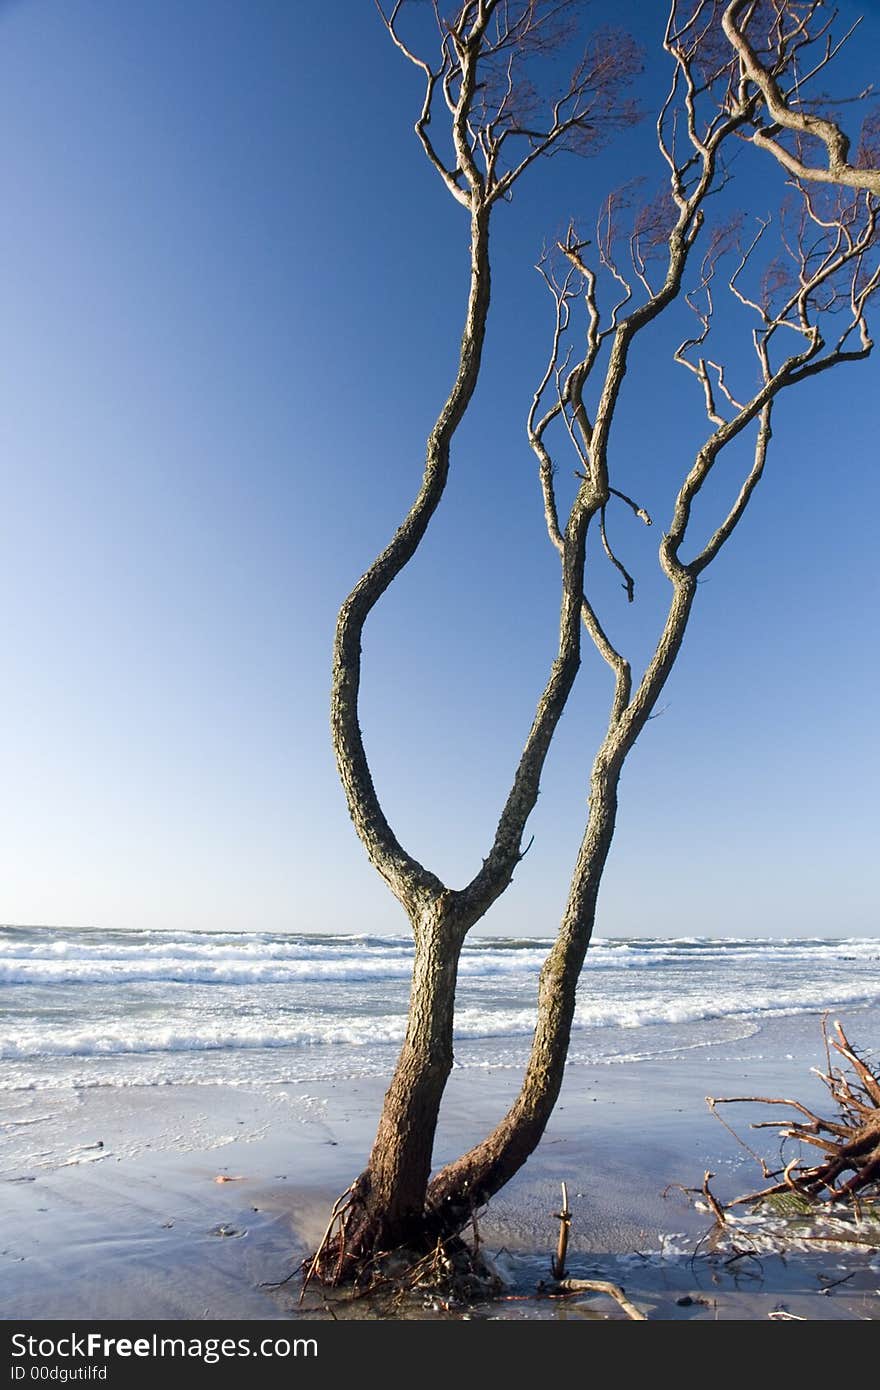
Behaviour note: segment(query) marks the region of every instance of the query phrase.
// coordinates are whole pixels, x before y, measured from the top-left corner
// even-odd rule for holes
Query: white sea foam
[[[278,1076],[387,1074],[405,1030],[405,1008],[413,951],[411,938],[207,933],[112,932],[0,928],[0,1089],[54,1086],[156,1084],[212,1078],[227,1083]],[[597,940],[590,949],[575,1011],[573,1056],[591,1061],[654,1056],[723,1038],[734,1028],[762,1027],[774,1018],[880,1002],[880,942],[861,940],[690,940]],[[462,954],[456,1023],[457,1057],[471,1067],[521,1065],[534,1027],[537,977],[550,942],[476,937]]]
[[[193,1052],[235,1049],[259,1049],[341,1044],[359,1046],[374,1043],[402,1041],[406,1022],[397,1016],[372,1017],[367,1024],[329,1024],[310,1019],[298,1025],[270,1028],[263,1024],[240,1023],[233,1026],[214,1025],[187,1027],[168,1025],[146,1025],[134,1033],[126,1023],[107,1024],[101,1028],[61,1029],[48,1033],[35,1029],[21,1029],[13,1036],[0,1036],[0,1060],[14,1061],[30,1057],[97,1056],[137,1055],[158,1052]]]
[[[168,959],[193,960],[301,960],[334,959],[347,953],[359,955],[371,947],[367,938],[359,947],[347,944],[348,939],[342,938],[343,945],[322,940],[310,943],[297,938],[288,942],[257,936],[252,939],[234,940],[214,935],[202,942],[167,937],[159,940],[97,942],[93,940],[81,941],[65,937],[54,939],[24,942],[12,939],[0,932],[0,957],[8,960],[17,959],[45,961],[100,961]],[[409,940],[389,938],[376,947],[383,956],[412,955],[412,945]]]
[[[667,1000],[652,996],[630,997],[625,1000],[598,1001],[581,1004],[576,1011],[575,1025],[582,1028],[615,1026],[629,1029],[661,1024],[689,1023],[739,1017],[778,1017],[853,1004],[863,1004],[880,1001],[880,980],[870,984],[820,981],[802,982],[787,989],[762,990],[713,991],[712,998],[696,997]]]
[[[405,1032],[405,1015],[372,1015],[343,1021],[312,1014],[295,1023],[270,1024],[265,1019],[185,1025],[117,1020],[98,1028],[20,1027],[13,1033],[0,1033],[0,1059],[7,1061],[52,1057],[121,1056],[135,1054],[339,1046],[362,1047],[402,1042]],[[759,991],[747,999],[733,995],[668,1002],[649,997],[591,1001],[578,1005],[573,1022],[574,1029],[636,1029],[664,1024],[689,1024],[729,1018],[774,1018],[836,1006],[880,1000],[880,986],[868,992],[858,986],[839,986],[831,999],[821,985],[803,986],[784,1000],[777,994]],[[532,1009],[494,1009],[490,1014],[480,1009],[462,1008],[456,1017],[455,1036],[461,1040],[483,1040],[531,1035],[536,1018]]]
[[[298,984],[408,979],[412,965],[412,944],[405,938],[280,939],[276,936],[233,937],[216,933],[201,941],[192,933],[169,939],[157,933],[145,934],[145,939],[95,940],[100,934],[40,934],[37,939],[22,939],[12,928],[0,931],[0,985],[81,985],[161,983],[220,985]],[[814,965],[880,964],[880,945],[875,941],[728,941],[688,938],[681,942],[597,940],[588,955],[588,972],[624,971],[636,973],[710,967],[716,965],[792,970],[808,962]],[[463,978],[531,976],[543,964],[550,942],[480,941],[464,949],[459,972]]]
[[[323,981],[340,983],[375,980],[409,980],[412,968],[411,956],[364,957],[349,956],[284,960],[226,956],[196,962],[180,957],[130,958],[116,956],[101,960],[0,959],[0,984],[69,985],[132,984],[154,982],[197,984],[304,984]],[[540,968],[546,954],[542,952],[517,954],[515,959],[508,956],[470,956],[462,960],[459,974],[471,977],[513,975]]]

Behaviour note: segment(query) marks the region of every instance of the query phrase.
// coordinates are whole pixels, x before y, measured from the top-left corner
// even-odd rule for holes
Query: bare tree
[[[528,416],[528,440],[536,456],[548,533],[560,557],[560,641],[480,872],[463,888],[450,888],[402,847],[384,815],[370,773],[357,716],[362,632],[370,611],[415,552],[445,491],[452,438],[471,399],[479,372],[490,293],[489,228],[492,211],[536,160],[562,148],[586,154],[636,115],[623,93],[639,66],[633,41],[607,34],[589,45],[564,90],[546,101],[530,80],[534,62],[550,52],[567,52],[582,6],[575,0],[470,0],[449,16],[434,5],[439,57],[431,65],[400,34],[403,0],[381,16],[395,45],[424,75],[425,94],[415,133],[444,185],[470,215],[470,282],[458,373],[428,440],[423,485],[398,531],[343,603],[335,635],[332,702],[332,739],[353,822],[371,860],[406,910],[414,931],[415,957],[407,1032],[366,1167],[334,1209],[328,1232],[307,1273],[329,1282],[361,1276],[381,1252],[403,1246],[419,1252],[456,1233],[522,1166],[541,1138],[562,1084],[578,979],[594,925],[598,889],[614,831],[620,770],[659,698],[684,638],[701,576],[728,542],[753,496],[766,462],[774,404],[780,394],[838,365],[866,358],[872,348],[865,312],[880,277],[875,261],[878,205],[869,192],[815,190],[795,179],[778,220],[711,219],[711,198],[727,185],[724,150],[753,129],[763,93],[730,53],[713,0],[673,0],[663,45],[672,73],[655,131],[667,183],[655,200],[636,210],[620,191],[607,197],[596,225],[594,266],[574,225],[539,266],[554,305],[550,354]],[[579,669],[584,631],[611,670],[609,717],[589,774],[589,813],[558,935],[540,975],[536,1030],[520,1092],[507,1115],[483,1141],[431,1178],[432,1153],[438,1110],[451,1067],[456,970],[466,934],[511,884],[548,749]],[[610,539],[606,514],[614,506],[650,525],[646,510],[619,486],[610,436],[633,346],[684,292],[695,326],[673,355],[695,377],[707,422],[707,436],[671,493],[671,517],[659,541],[658,564],[669,585],[668,610],[651,659],[639,674],[606,633],[587,584],[598,562],[614,565],[632,601],[635,582]],[[691,507],[722,455],[743,438],[751,438],[751,462],[732,503],[709,537],[691,538]],[[720,284],[738,315],[750,313],[757,384],[730,382],[730,368],[709,352]],[[574,453],[579,486],[564,521],[555,482],[559,448]],[[773,4],[766,9],[763,46],[779,76],[789,60]],[[434,134],[434,117],[446,112],[446,146]],[[600,541],[585,562],[590,531]]]

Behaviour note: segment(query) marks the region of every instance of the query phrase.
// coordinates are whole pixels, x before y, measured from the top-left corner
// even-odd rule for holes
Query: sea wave
[[[354,943],[349,937],[336,941],[322,940],[311,942],[296,938],[286,942],[257,936],[240,940],[216,935],[202,941],[166,937],[158,940],[98,942],[65,937],[49,940],[23,941],[0,934],[0,958],[7,960],[66,961],[112,961],[166,959],[194,960],[318,960],[379,950],[383,956],[412,955],[412,942],[408,939],[365,939]]]
[[[104,960],[0,960],[0,985],[81,985],[130,984],[157,982],[212,985],[285,984],[306,984],[312,982],[354,983],[359,981],[408,980],[412,972],[411,956],[374,958],[350,956],[285,960],[230,957],[196,961],[165,956],[152,959],[111,958]],[[529,956],[469,956],[461,960],[459,974],[465,976],[511,976],[538,971],[546,956],[539,951]]]
[[[406,1018],[402,1013],[339,1020],[315,1013],[293,1022],[273,1024],[263,1018],[189,1024],[144,1022],[139,1025],[121,1019],[90,1027],[21,1027],[0,1037],[0,1059],[7,1061],[56,1057],[124,1056],[138,1054],[346,1046],[355,1047],[401,1043],[405,1034]],[[578,1030],[610,1028],[636,1029],[665,1024],[689,1024],[726,1019],[769,1019],[847,1005],[880,1002],[880,983],[874,986],[837,984],[830,990],[826,982],[802,985],[784,998],[779,990],[756,991],[748,998],[741,991],[708,999],[701,996],[669,1001],[650,996],[582,1001],[576,1009],[573,1026]],[[455,1038],[468,1041],[529,1036],[535,1027],[534,1009],[495,1009],[463,1008],[456,1017]]]
[[[0,985],[88,985],[160,983],[219,985],[337,983],[408,979],[412,968],[413,950],[410,938],[351,937],[282,939],[275,935],[234,936],[216,933],[198,939],[195,933],[175,936],[152,933],[133,939],[131,934],[20,932],[10,929],[0,932]],[[736,965],[752,967],[756,974],[769,968],[780,972],[805,966],[868,965],[880,963],[880,942],[873,940],[768,940],[689,938],[679,940],[649,939],[599,939],[593,943],[587,959],[587,972],[648,972]],[[535,939],[488,939],[466,945],[458,971],[463,978],[533,976],[544,960],[551,942]],[[98,940],[102,935],[124,937],[113,941]]]

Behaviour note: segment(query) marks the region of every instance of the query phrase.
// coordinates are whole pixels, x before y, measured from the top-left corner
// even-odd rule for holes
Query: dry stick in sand
[[[567,1186],[564,1180],[561,1184],[562,1196],[562,1207],[559,1213],[554,1214],[560,1222],[560,1226],[556,1256],[551,1261],[551,1272],[554,1280],[560,1281],[565,1278],[565,1268],[568,1243],[572,1214],[568,1206]]]
[[[551,1271],[554,1281],[550,1296],[593,1292],[607,1295],[617,1303],[632,1320],[648,1320],[645,1315],[630,1302],[622,1288],[608,1281],[565,1278],[565,1267],[572,1216],[568,1203],[567,1185],[563,1180],[561,1184],[562,1196],[562,1206],[560,1212],[553,1214],[560,1222],[560,1226],[556,1254],[551,1260]]]

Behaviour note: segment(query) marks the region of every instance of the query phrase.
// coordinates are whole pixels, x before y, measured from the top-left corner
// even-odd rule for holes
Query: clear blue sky
[[[402,931],[405,918],[367,863],[349,823],[327,736],[329,644],[337,605],[409,506],[421,473],[424,439],[453,372],[466,286],[466,217],[424,163],[412,133],[419,83],[389,44],[369,0],[314,6],[280,0],[20,0],[0,5],[0,471],[2,475],[0,917],[5,922],[131,927]],[[599,910],[602,934],[877,934],[878,920],[876,537],[878,361],[832,374],[779,409],[770,466],[747,519],[706,582],[660,718],[650,723],[624,774],[618,830]],[[420,555],[369,621],[362,720],[378,787],[401,840],[453,886],[471,876],[486,851],[555,642],[558,579],[522,421],[547,354],[548,302],[532,266],[543,240],[639,168],[656,184],[648,126],[593,162],[554,160],[495,221],[495,299],[479,396],[455,446],[449,495]],[[619,513],[614,530],[644,583],[632,610],[612,579],[599,592],[614,634],[644,653],[663,591],[648,580],[676,478],[704,427],[693,383],[656,342],[632,369],[617,440],[621,471],[659,522],[650,533]],[[485,929],[542,935],[554,932],[583,825],[588,767],[605,719],[608,672],[589,655],[544,777],[531,851]],[[595,3],[595,20],[637,25],[649,50],[643,97],[649,106],[665,73],[656,40],[665,5]],[[738,161],[737,198],[755,216],[771,208],[778,175],[748,150]],[[852,59],[862,83],[880,75],[857,65],[880,51],[880,14],[872,12]]]

